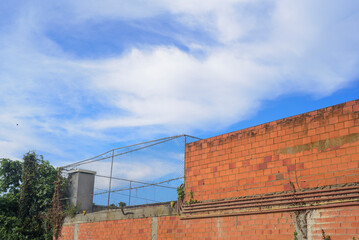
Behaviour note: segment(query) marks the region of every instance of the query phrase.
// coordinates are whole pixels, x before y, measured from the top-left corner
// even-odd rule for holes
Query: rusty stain
[[[355,134],[351,134],[344,136],[340,136],[342,137],[328,139],[301,145],[279,149],[276,153],[281,154],[295,154],[301,152],[308,151],[313,149],[317,149],[319,151],[323,151],[332,148],[336,148],[341,146],[347,143],[352,143],[359,140],[359,133],[353,133]]]

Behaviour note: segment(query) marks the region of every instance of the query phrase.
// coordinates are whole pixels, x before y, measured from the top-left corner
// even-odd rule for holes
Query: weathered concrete
[[[79,226],[79,224],[75,224],[74,233],[74,240],[78,240]]]
[[[314,238],[313,234],[314,230],[314,226],[316,223],[316,219],[318,219],[320,217],[319,212],[318,210],[314,210],[310,212],[311,213],[307,215],[307,228],[308,236],[308,240],[313,240]]]
[[[151,238],[151,240],[157,240],[158,224],[158,219],[157,217],[153,217],[152,220]]]
[[[70,180],[70,204],[77,207],[80,212],[84,210],[88,212],[92,212],[93,203],[94,183],[95,176],[96,172],[87,170],[77,169],[79,170],[74,170],[69,172]]]
[[[305,210],[307,211],[298,211],[294,212],[294,222],[295,230],[297,233],[298,234],[297,237],[299,239],[307,240],[308,238],[308,215],[310,216],[311,211],[309,210]]]
[[[105,221],[115,220],[130,219],[154,217],[167,216],[172,216],[176,215],[176,206],[172,207],[170,203],[171,202],[161,203],[162,204],[140,206],[130,207],[125,207],[123,210],[119,209],[115,209],[105,210],[97,212],[89,213],[85,215],[81,214],[77,214],[74,218],[67,217],[64,222],[64,225],[71,225],[83,223],[87,223]]]

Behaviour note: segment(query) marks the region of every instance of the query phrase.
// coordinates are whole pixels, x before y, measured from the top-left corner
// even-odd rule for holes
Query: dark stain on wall
[[[355,134],[350,134],[348,135],[335,138],[328,139],[301,145],[279,149],[276,154],[295,154],[301,152],[308,151],[313,149],[317,149],[319,151],[325,151],[325,150],[334,148],[335,149],[347,143],[351,143],[359,140],[359,133],[353,133]]]

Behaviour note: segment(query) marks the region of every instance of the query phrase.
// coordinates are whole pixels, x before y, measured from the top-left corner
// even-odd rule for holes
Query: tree
[[[18,206],[19,187],[21,182],[21,178],[22,164],[20,161],[12,161],[8,159],[1,159],[0,166],[0,237],[4,239],[21,239],[22,235],[20,232],[20,226],[21,221],[17,218]]]
[[[49,212],[55,187],[55,183],[58,170],[51,166],[48,161],[45,161],[41,155],[38,155],[34,152],[29,152],[24,155],[23,162],[19,161],[14,161],[7,159],[0,159],[0,239],[52,239],[52,228],[50,223]]]

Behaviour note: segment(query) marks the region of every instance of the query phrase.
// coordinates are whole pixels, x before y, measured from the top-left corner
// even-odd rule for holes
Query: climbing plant
[[[178,187],[177,188],[178,199],[182,200],[183,202],[185,195],[185,186],[186,185],[182,184]]]
[[[69,204],[64,204],[62,200],[64,197],[68,195],[67,188],[68,190],[68,181],[62,177],[61,173],[61,169],[59,169],[57,173],[57,179],[56,177],[55,187],[52,200],[52,209],[47,212],[52,214],[51,215],[51,222],[53,229],[53,235],[56,240],[60,237],[61,230],[64,218],[67,216],[65,215],[71,215],[70,210],[76,209],[76,207],[69,208]],[[75,214],[74,212],[73,215]]]

